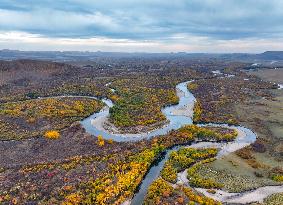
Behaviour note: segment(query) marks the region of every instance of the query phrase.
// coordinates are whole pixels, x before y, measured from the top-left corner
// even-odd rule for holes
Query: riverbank
[[[194,101],[193,99],[192,103],[185,104],[175,109],[171,112],[173,114],[171,115],[181,116],[185,116],[191,118],[193,117],[193,115]],[[184,90],[183,92],[182,90],[177,88],[176,90],[177,92],[178,97],[180,98],[185,96]]]
[[[257,202],[261,203],[265,200],[264,199],[271,195],[275,193],[279,193],[283,192],[283,186],[267,186],[263,187],[260,187],[256,189],[245,192],[239,193],[231,193],[220,190],[214,190],[215,192],[214,194],[210,193],[205,189],[200,188],[196,188],[197,191],[203,194],[208,197],[212,198],[215,200],[220,201],[226,203],[248,204],[250,203]]]
[[[111,123],[108,116],[97,116],[97,117],[91,120],[91,125],[95,127],[99,130],[106,133],[110,133],[112,135],[121,135],[126,138],[134,138],[132,137],[142,138],[144,137],[151,132],[152,132],[168,125],[170,123],[167,121],[165,121],[157,123],[154,124],[146,127],[144,126],[140,126],[138,127],[121,129],[116,127],[113,123]],[[108,108],[107,108],[105,109],[110,109]]]

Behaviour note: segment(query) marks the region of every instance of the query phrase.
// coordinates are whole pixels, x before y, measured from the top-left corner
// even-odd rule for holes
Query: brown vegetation
[[[274,88],[274,84],[260,81],[258,78],[251,76],[247,75],[244,73],[239,73],[236,77],[231,77],[213,78],[209,80],[198,80],[193,82],[193,86],[188,85],[188,87],[195,96],[198,102],[195,107],[194,120],[196,122],[212,122],[233,124],[237,124],[238,121],[235,110],[235,106],[238,102],[242,102],[256,96],[271,98],[271,96],[268,90]]]

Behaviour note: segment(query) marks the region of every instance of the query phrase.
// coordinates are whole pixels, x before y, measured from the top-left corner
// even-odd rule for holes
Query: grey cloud
[[[67,37],[74,38],[101,37],[120,38],[149,40],[156,39],[170,39],[171,36],[180,33],[191,35],[204,36],[217,39],[266,38],[278,37],[283,37],[283,2],[276,0],[179,0],[172,1],[158,0],[145,0],[141,1],[127,0],[105,0],[101,1],[85,0],[60,0],[56,1],[46,0],[28,0],[24,1],[18,0],[2,0],[0,4],[0,28],[5,31],[14,30],[29,32],[51,37]]]

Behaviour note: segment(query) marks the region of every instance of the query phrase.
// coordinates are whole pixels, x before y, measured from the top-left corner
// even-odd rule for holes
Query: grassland
[[[282,70],[283,68],[276,68],[278,69],[271,68],[267,69],[269,68],[264,69],[264,68],[262,69],[258,69],[254,71],[249,71],[248,73],[252,75],[254,75],[266,81],[270,81],[270,82],[282,84],[283,82],[283,77]]]
[[[200,169],[201,174],[205,176],[214,178],[218,182],[224,184],[224,189],[235,192],[252,189],[256,187],[281,183],[280,180],[274,180],[276,176],[281,176],[283,168],[282,158],[283,114],[283,90],[274,89],[273,82],[279,83],[283,74],[283,69],[273,70],[267,69],[257,71],[249,72],[242,74],[246,80],[242,79],[240,83],[234,84],[235,79],[218,79],[219,83],[216,81],[211,81],[207,83],[196,82],[196,84],[201,83],[200,88],[205,84],[209,94],[212,90],[215,94],[209,95],[203,99],[201,95],[199,99],[202,105],[203,114],[199,120],[207,122],[211,121],[222,122],[229,122],[230,116],[238,123],[255,131],[258,136],[257,141],[247,148],[242,149],[223,158],[211,163],[209,166],[205,166]],[[222,102],[223,96],[229,100],[218,109],[216,105]],[[228,113],[228,116],[219,117],[219,112]],[[269,85],[265,82],[261,81],[259,77],[267,81]],[[229,108],[227,112],[224,109]],[[225,93],[221,92],[225,89]]]
[[[244,73],[240,72],[234,77],[217,77],[210,79],[204,79],[198,80],[188,85],[188,87],[197,99],[198,103],[194,112],[195,113],[194,120],[196,122],[210,122],[221,123],[238,124],[239,120],[236,111],[236,105],[250,99],[260,98],[264,97],[270,100],[272,97],[268,90],[275,88],[273,84],[268,82],[263,82],[259,79],[253,76],[250,76]]]

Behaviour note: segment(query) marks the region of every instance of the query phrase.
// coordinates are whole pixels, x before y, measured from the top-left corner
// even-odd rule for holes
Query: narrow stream
[[[192,81],[187,81],[177,85],[176,88],[179,99],[179,104],[165,107],[162,111],[169,121],[169,123],[163,127],[147,133],[133,134],[114,134],[104,129],[103,124],[109,117],[109,108],[113,106],[112,100],[106,99],[102,100],[107,106],[98,113],[96,113],[81,121],[81,123],[88,133],[96,136],[101,135],[106,139],[112,139],[119,142],[128,141],[135,141],[160,135],[163,135],[174,129],[177,129],[185,125],[192,124],[193,107],[196,100],[192,93],[187,88],[187,84]],[[198,126],[216,126],[236,129],[238,132],[238,136],[234,141],[226,143],[206,142],[197,142],[185,147],[193,147],[200,148],[215,147],[220,148],[220,150],[217,157],[221,157],[242,148],[251,144],[256,140],[256,134],[244,127],[240,126],[230,126],[226,124],[215,124],[211,123],[206,125],[201,124]],[[147,192],[148,188],[153,181],[158,178],[159,174],[172,151],[177,150],[185,146],[177,146],[167,151],[159,162],[152,166],[139,187],[139,189],[130,202],[126,204],[137,205],[141,205]],[[245,202],[241,199],[250,193],[240,193],[233,195],[233,203],[240,203]],[[275,193],[282,192],[283,186],[274,187],[271,191],[267,192],[266,196]],[[204,195],[214,198],[203,188],[201,191]],[[253,201],[260,201],[262,197],[254,195]],[[216,199],[225,203],[226,198],[222,197]],[[222,191],[223,196],[231,194],[230,193]],[[257,191],[259,189],[265,189],[262,187],[253,191]]]
[[[157,163],[153,165],[140,185],[137,193],[136,193],[131,201],[131,205],[135,205],[142,204],[143,201],[146,195],[148,188],[153,181],[159,177],[161,171],[164,166],[165,162],[167,161],[169,157],[171,152],[180,149],[179,145],[167,151],[166,152],[162,157],[162,160]]]

